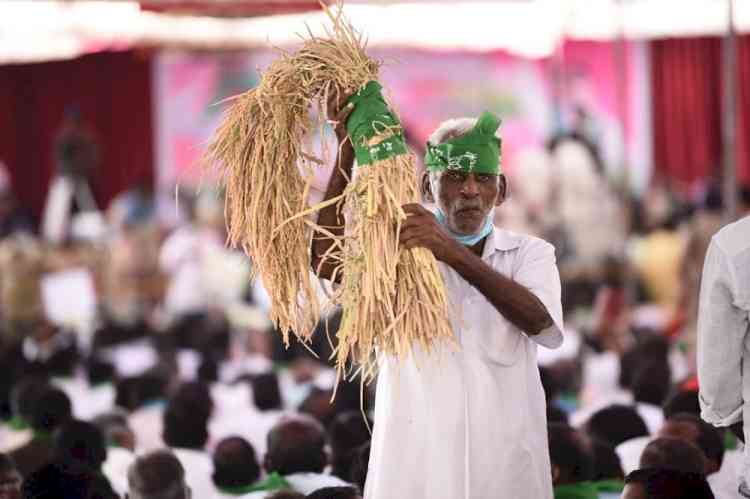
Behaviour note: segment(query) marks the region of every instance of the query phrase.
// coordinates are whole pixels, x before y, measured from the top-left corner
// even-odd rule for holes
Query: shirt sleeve
[[[747,331],[747,314],[735,305],[736,287],[730,261],[714,237],[708,249],[704,265],[701,284],[699,308],[697,347],[698,373],[700,390],[699,397],[701,408],[701,417],[706,421],[716,426],[729,426],[741,420],[743,407],[741,366],[744,341]]]
[[[536,335],[528,335],[532,340],[541,345],[553,349],[559,347],[563,341],[563,319],[561,299],[561,285],[559,273],[556,263],[555,251],[552,245],[544,241],[535,239],[527,248],[522,257],[520,267],[514,274],[514,280],[529,290],[542,302],[554,323]]]

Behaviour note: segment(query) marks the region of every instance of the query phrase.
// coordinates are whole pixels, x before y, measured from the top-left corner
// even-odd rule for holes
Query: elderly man
[[[423,181],[424,198],[436,206],[435,214],[417,203],[403,206],[408,216],[401,229],[400,241],[404,248],[427,247],[439,262],[448,295],[453,332],[461,347],[458,351],[448,349],[429,358],[417,349],[409,360],[384,359],[380,366],[369,472],[364,494],[367,499],[413,498],[418,499],[551,498],[553,494],[547,438],[545,400],[537,366],[537,343],[553,349],[562,343],[562,309],[560,299],[560,283],[553,246],[539,239],[494,227],[493,212],[506,198],[507,184],[500,168],[500,141],[496,134],[499,124],[494,116],[486,112],[478,120],[464,119],[445,122],[429,139],[425,161],[429,173]],[[354,155],[342,126],[352,109],[350,105],[338,111],[333,104],[330,115],[340,123],[335,128],[340,141],[339,164],[327,187],[326,200],[343,192]],[[335,264],[322,259],[331,244],[320,235],[312,242],[313,265],[320,265],[324,276],[329,276]],[[318,223],[342,234],[344,218],[333,208],[320,211]]]

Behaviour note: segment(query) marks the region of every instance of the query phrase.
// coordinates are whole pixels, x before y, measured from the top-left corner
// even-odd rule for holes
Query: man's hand
[[[402,207],[408,218],[403,222],[399,236],[400,244],[407,249],[423,247],[431,251],[437,260],[450,264],[457,259],[464,249],[438,222],[433,214],[419,204],[407,204]]]

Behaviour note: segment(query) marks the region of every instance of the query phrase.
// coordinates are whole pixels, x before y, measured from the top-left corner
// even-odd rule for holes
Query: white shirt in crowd
[[[706,421],[716,426],[729,426],[743,420],[745,437],[750,436],[750,403],[744,403],[743,399],[750,401],[750,319],[750,217],[746,217],[725,227],[712,238],[706,257],[702,277],[700,297],[698,328],[698,371],[700,391],[701,416]],[[750,484],[750,457],[747,452],[743,472],[745,482]]]
[[[447,345],[437,345],[429,356],[416,345],[411,360],[382,359],[378,381],[374,429],[365,499],[470,499],[500,497],[538,499],[552,498],[552,488],[546,426],[546,405],[537,365],[537,343],[552,349],[561,345],[563,330],[560,281],[553,247],[540,239],[495,228],[486,240],[482,259],[498,272],[513,279],[536,295],[548,310],[554,324],[536,336],[529,337],[505,319],[481,293],[446,265],[440,264],[450,304],[453,333],[462,346],[457,350]]]

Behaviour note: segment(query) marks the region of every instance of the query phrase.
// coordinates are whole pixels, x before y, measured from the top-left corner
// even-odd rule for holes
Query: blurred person
[[[678,471],[680,472],[697,474],[701,476],[705,476],[705,457],[702,451],[694,444],[686,440],[673,438],[657,438],[649,443],[643,451],[640,460],[639,469],[658,469]]]
[[[621,492],[625,474],[622,468],[620,460],[613,446],[606,442],[593,438],[591,441],[591,448],[594,464],[593,480],[598,483],[601,482],[616,482],[619,486]]]
[[[748,333],[750,329],[750,240],[747,236],[750,232],[750,215],[721,229],[712,239],[707,252],[701,282],[697,345],[699,388],[699,399],[702,411],[701,418],[717,427],[730,427],[744,442],[748,431],[750,405],[745,402],[749,388],[748,384],[750,364],[746,358]],[[750,497],[750,455],[746,450],[741,489],[743,495]]]
[[[332,474],[346,481],[351,479],[352,468],[355,455],[359,447],[370,441],[370,433],[367,422],[361,413],[352,411],[339,414],[335,417],[328,430],[328,441],[331,451]]]
[[[252,377],[250,382],[252,389],[253,400],[256,408],[261,411],[278,410],[282,409],[282,402],[281,393],[279,385],[279,380],[277,374],[273,372],[259,374]]]
[[[370,499],[389,499],[394,497],[447,498],[527,495],[542,498],[552,496],[546,429],[545,403],[536,360],[536,344],[556,349],[562,342],[562,311],[559,276],[551,243],[493,227],[493,211],[506,199],[507,183],[500,167],[500,141],[496,135],[499,123],[491,113],[483,113],[478,120],[460,119],[443,123],[428,141],[426,163],[429,172],[421,183],[426,201],[437,206],[437,216],[419,204],[406,205],[407,220],[401,228],[400,241],[403,248],[425,247],[434,254],[445,279],[449,303],[465,303],[463,314],[452,314],[452,328],[463,346],[459,354],[446,352],[439,344],[428,359],[417,351],[413,362],[384,357],[379,373],[369,473],[365,494]],[[341,110],[343,102],[332,102],[329,115],[338,122],[335,129],[340,144],[339,163],[328,183],[325,199],[329,200],[343,192],[355,156],[344,126],[352,107]],[[312,242],[312,268],[321,264],[323,278],[332,278],[334,263],[323,258],[333,241],[318,234]],[[343,219],[333,207],[319,211],[318,223],[343,234]],[[445,445],[457,452],[429,452],[437,445]],[[456,147],[469,154],[451,157]],[[438,482],[429,479],[435,475],[447,478]]]
[[[551,423],[548,428],[549,447],[554,495],[555,499],[597,499],[598,492],[592,481],[594,477],[594,462],[590,443],[582,433],[566,425],[555,423]]]
[[[267,499],[305,499],[305,495],[300,493],[288,490],[282,490],[267,496]]]
[[[585,425],[585,432],[593,438],[597,438],[616,447],[620,444],[630,439],[649,435],[648,429],[643,419],[638,413],[635,408],[629,406],[615,404],[604,408],[594,413]]]
[[[328,463],[328,456],[325,450],[326,442],[325,431],[321,424],[308,416],[298,416],[284,419],[271,429],[267,437],[267,450],[264,460],[264,468],[268,474],[265,482],[269,484],[268,490],[275,488],[290,488],[295,491],[307,494],[324,487],[334,487],[351,485],[336,477],[323,473]]]
[[[92,181],[100,162],[98,142],[89,126],[84,123],[80,110],[76,105],[67,106],[55,140],[54,153],[56,164],[56,175],[51,182],[46,201],[42,221],[42,232],[47,241],[57,244],[64,242],[68,236],[71,216],[77,212],[99,211],[92,189]]]
[[[11,458],[6,454],[0,453],[0,499],[21,499],[21,485],[23,480],[21,475],[16,468],[15,464]]]
[[[135,459],[135,452],[136,437],[128,423],[128,416],[126,412],[120,409],[115,409],[110,412],[99,415],[92,421],[102,433],[107,443],[107,457],[101,468],[103,473],[107,478],[115,491],[122,497],[127,493],[127,470]]]
[[[261,476],[261,469],[256,457],[255,451],[251,444],[240,437],[231,437],[218,442],[213,454],[213,482],[222,497],[227,498],[251,492],[252,488]]]
[[[204,497],[208,498],[211,496],[193,496],[186,480],[185,469],[175,454],[167,450],[160,450],[138,457],[128,469],[128,492],[124,499],[187,499]]]
[[[626,263],[621,259],[609,256],[604,259],[602,267],[603,277],[603,283],[597,291],[592,314],[591,339],[594,343],[595,348],[611,351],[621,354],[631,346],[633,340],[630,331],[630,306],[625,285],[626,275]]]
[[[650,434],[654,433],[661,427],[664,420],[662,405],[669,392],[671,384],[671,374],[668,363],[653,362],[639,368],[633,378],[632,387],[633,398],[636,405],[636,410],[643,419],[647,426]]]
[[[305,499],[362,499],[362,497],[357,489],[353,487],[328,487],[319,489],[307,495]]]
[[[664,403],[663,408],[664,417],[668,419],[672,416],[679,413],[687,413],[695,415],[700,415],[700,406],[698,390],[679,389],[670,395]]]
[[[12,191],[11,177],[5,164],[0,160],[0,239],[3,239],[17,232],[24,232],[33,233],[35,228],[33,220],[18,204],[18,202]]]
[[[88,468],[95,472],[100,473],[107,456],[107,450],[104,435],[95,425],[82,421],[72,420],[62,425],[54,434],[54,460],[59,463],[69,464],[71,463]]]
[[[370,442],[368,442],[357,448],[352,460],[350,475],[348,479],[351,483],[358,486],[361,491],[365,490],[365,485],[369,466]]]
[[[34,403],[33,413],[29,422],[35,435],[30,442],[9,454],[16,464],[20,473],[26,477],[50,461],[54,454],[54,444],[52,438],[54,431],[72,419],[72,407],[70,399],[62,390],[52,387],[47,387],[39,394]]]
[[[6,425],[0,428],[0,451],[9,452],[29,442],[33,435],[30,425],[34,413],[34,409],[37,397],[50,385],[44,377],[34,376],[27,376],[16,382],[11,389],[10,398],[11,418]]]
[[[22,499],[119,499],[106,480],[101,474],[94,473],[88,468],[73,464],[63,464],[52,462],[34,472],[25,479],[22,486]]]
[[[670,469],[644,469],[635,471],[626,477],[622,499],[714,499],[714,495],[704,477],[699,474],[675,471]]]

